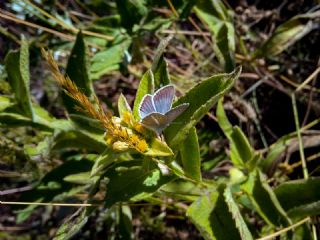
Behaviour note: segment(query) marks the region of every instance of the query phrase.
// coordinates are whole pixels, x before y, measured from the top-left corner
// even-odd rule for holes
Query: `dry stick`
[[[27,0],[20,0],[26,4],[30,5],[31,7],[35,9],[48,18],[52,20],[58,24],[66,29],[73,30],[74,28],[74,27],[67,24],[61,20],[53,16],[44,10],[32,3],[31,1]]]
[[[59,206],[76,207],[80,207],[97,206],[102,206],[102,204],[98,204],[82,203],[52,203],[34,202],[18,202],[4,201],[0,201],[0,205],[30,205],[47,206]]]
[[[78,33],[80,30],[72,26],[66,24],[62,21],[56,18],[47,12],[40,8],[35,5],[29,1],[27,0],[23,0],[25,3],[30,5],[41,13],[47,17],[51,19],[61,26],[68,30],[72,31],[74,33]],[[92,36],[104,39],[109,41],[112,40],[114,39],[112,38],[114,37],[103,34],[93,32],[85,30],[82,30],[82,33],[86,35]]]
[[[259,238],[255,240],[266,240],[273,239],[273,238],[278,236],[289,231],[290,230],[291,230],[309,221],[311,219],[308,217],[288,227],[282,229],[276,232],[265,237]]]
[[[304,126],[306,123],[310,114],[311,108],[312,106],[312,102],[314,93],[313,89],[315,88],[311,88],[308,99],[307,109],[301,125]],[[314,86],[316,81],[316,77],[315,77],[312,82],[312,86]]]
[[[320,66],[311,74],[310,74],[308,78],[301,84],[299,86],[295,91],[296,92],[300,91],[302,89],[311,81],[317,76],[320,71]]]
[[[43,30],[44,31],[55,35],[61,38],[63,38],[71,41],[75,40],[75,37],[64,34],[59,32],[42,26],[32,23],[16,18],[2,12],[0,12],[0,17],[18,23],[34,28]]]
[[[207,42],[208,43],[210,44],[208,45],[212,45],[212,43],[201,29],[191,17],[189,15],[188,19],[190,22],[203,37]],[[172,0],[167,0],[167,2],[171,10],[175,16],[176,17],[177,17],[178,19],[179,15],[171,1]]]
[[[211,34],[207,32],[201,32],[203,33],[193,31],[183,30],[162,30],[161,33],[170,34],[175,34],[175,33],[184,35],[199,36],[203,36],[203,35],[207,36],[211,36]]]

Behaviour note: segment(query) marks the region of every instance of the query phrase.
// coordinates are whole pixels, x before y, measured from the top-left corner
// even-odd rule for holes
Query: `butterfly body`
[[[172,109],[172,103],[174,98],[175,92],[173,85],[168,85],[161,88],[152,95],[150,94],[145,95],[142,100],[139,107],[139,115],[141,119],[141,123],[146,127],[152,130],[160,135],[165,128],[169,125],[181,114],[188,108],[189,104],[187,103],[182,104]]]

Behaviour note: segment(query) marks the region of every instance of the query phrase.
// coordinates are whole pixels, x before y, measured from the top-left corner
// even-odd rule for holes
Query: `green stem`
[[[303,174],[305,179],[307,179],[309,178],[308,171],[307,167],[304,153],[304,149],[301,135],[301,131],[300,126],[298,114],[296,102],[295,93],[293,93],[291,94],[293,110],[296,129],[299,145],[299,149],[302,166]]]

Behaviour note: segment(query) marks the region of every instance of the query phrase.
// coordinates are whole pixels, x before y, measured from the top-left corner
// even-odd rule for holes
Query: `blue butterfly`
[[[161,134],[163,130],[188,108],[189,103],[185,103],[178,106],[172,109],[172,104],[175,94],[175,90],[173,85],[166,85],[158,90],[153,94],[146,94],[143,98],[140,104],[139,109],[139,115],[141,119],[141,123],[146,127],[154,131],[159,135]]]

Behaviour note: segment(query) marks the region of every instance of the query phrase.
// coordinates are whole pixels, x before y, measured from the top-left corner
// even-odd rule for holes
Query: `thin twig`
[[[273,239],[273,238],[278,236],[289,231],[290,230],[291,230],[309,221],[311,219],[308,217],[290,226],[280,230],[276,232],[265,237],[259,238],[255,240],[266,240]]]
[[[320,65],[314,72],[310,74],[308,78],[301,84],[299,86],[295,91],[296,92],[300,91],[302,89],[311,81],[315,78],[320,71]]]

